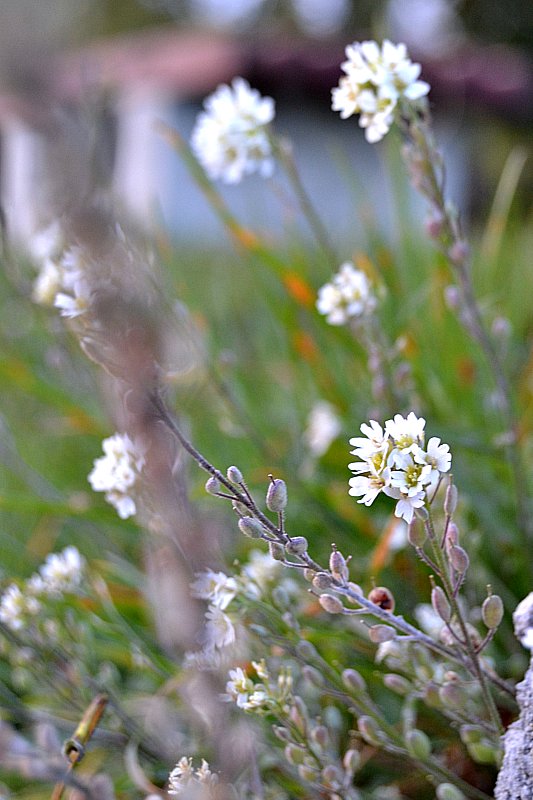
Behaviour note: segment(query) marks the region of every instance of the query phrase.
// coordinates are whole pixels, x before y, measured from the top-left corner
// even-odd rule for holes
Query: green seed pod
[[[381,746],[381,733],[375,721],[371,716],[363,715],[358,718],[357,723],[358,730],[365,741],[369,744],[377,746]]]
[[[408,541],[413,547],[420,548],[423,546],[427,538],[427,533],[425,527],[421,524],[420,520],[413,516],[413,520],[409,523],[407,535]]]
[[[227,470],[226,476],[229,481],[236,484],[241,484],[243,481],[243,476],[241,471],[235,466],[230,466]]]
[[[285,547],[277,542],[269,542],[269,548],[270,554],[273,559],[277,561],[284,561],[285,557]]]
[[[449,622],[451,618],[451,606],[447,599],[443,589],[439,586],[434,586],[431,592],[431,604],[434,610],[444,622]]]
[[[375,644],[380,644],[384,642],[390,641],[396,638],[396,633],[394,629],[387,625],[378,624],[369,628],[369,639]]]
[[[314,645],[310,642],[302,639],[298,643],[296,647],[296,651],[299,657],[305,660],[310,660],[317,657],[317,651]]]
[[[290,764],[295,766],[303,764],[304,759],[305,755],[305,750],[293,743],[290,743],[285,746],[284,753],[286,759]]]
[[[308,568],[307,568],[303,570],[303,576],[306,581],[310,583],[312,583],[313,580],[316,574],[317,574],[315,570]]]
[[[343,612],[344,608],[343,604],[336,596],[328,594],[323,594],[318,598],[320,604],[324,610],[331,614],[339,614]]]
[[[450,483],[447,487],[444,502],[444,511],[448,516],[452,516],[457,508],[458,498],[458,492],[457,488],[454,484]]]
[[[272,479],[267,491],[266,502],[267,507],[270,511],[279,513],[285,509],[287,504],[287,488],[285,482],[281,479]]]
[[[417,729],[409,730],[406,736],[406,745],[409,752],[412,756],[425,762],[431,755],[431,743],[429,737],[422,731]]]
[[[328,573],[324,572],[318,572],[313,579],[312,583],[315,589],[322,591],[331,588],[333,585],[333,579]]]
[[[275,736],[280,740],[285,742],[289,742],[291,740],[291,736],[290,731],[286,728],[282,726],[272,725],[272,729]]]
[[[485,625],[490,629],[497,629],[502,620],[504,611],[503,603],[500,596],[491,594],[484,601],[482,605],[482,618]]]
[[[366,685],[365,681],[359,672],[353,669],[347,668],[342,673],[342,680],[347,689],[358,691],[356,692],[366,692]]]
[[[452,545],[457,545],[459,540],[459,530],[457,526],[454,522],[450,522],[447,529],[446,536],[446,544],[448,547]]]
[[[364,593],[361,587],[357,584],[353,582],[349,581],[346,585],[348,589],[352,592],[361,596],[364,596]],[[353,603],[357,603],[356,599],[351,598],[347,598]]]
[[[445,707],[458,708],[464,708],[466,705],[468,700],[468,696],[463,687],[457,681],[450,681],[441,686],[439,690],[439,696],[442,703]]]
[[[430,679],[425,686],[423,692],[423,697],[424,701],[428,707],[435,708],[442,708],[442,704],[439,693],[439,686]]]
[[[467,570],[469,566],[469,557],[466,551],[460,545],[451,545],[448,549],[448,557],[454,569],[460,574],[464,574]]]
[[[472,743],[467,745],[468,752],[474,761],[481,764],[499,764],[500,756],[500,750],[485,739],[479,742]]]
[[[221,485],[219,481],[215,476],[211,476],[205,483],[205,488],[206,492],[212,495],[215,495],[221,491]]]
[[[465,795],[451,783],[442,783],[437,787],[436,792],[436,800],[466,800]]]
[[[332,550],[329,561],[329,568],[334,578],[343,584],[347,581],[349,574],[346,560],[341,553],[337,550],[335,545],[332,545]]]
[[[459,730],[461,739],[466,746],[471,744],[480,742],[484,734],[482,728],[476,725],[466,724],[461,726]]]
[[[314,686],[318,688],[322,687],[325,683],[325,679],[321,672],[320,672],[315,668],[309,665],[305,665],[302,669],[302,673],[303,677],[307,680]]]
[[[355,773],[359,769],[361,762],[361,757],[359,751],[352,748],[347,750],[343,758],[343,766],[346,771],[351,774]]]
[[[317,769],[306,764],[298,765],[298,772],[300,777],[304,780],[310,782],[315,782],[318,774]]]
[[[250,514],[250,509],[248,508],[242,503],[236,500],[232,500],[232,506],[235,511],[241,516],[246,516]]]
[[[389,673],[384,676],[383,680],[386,687],[400,696],[404,696],[410,693],[413,689],[412,685],[405,677],[393,673]]]
[[[304,702],[300,696],[296,695],[293,699],[293,704],[290,709],[289,716],[292,721],[301,733],[305,733],[307,729],[308,715],[307,708]]]
[[[320,747],[324,749],[328,745],[329,741],[329,733],[327,728],[323,725],[318,725],[312,729],[310,735],[313,741]]]
[[[307,551],[308,547],[308,543],[307,539],[303,536],[297,536],[291,538],[285,546],[287,552],[293,555],[301,555]]]
[[[339,788],[343,777],[340,771],[334,764],[329,764],[323,768],[321,773],[324,783],[329,786],[333,788]]]
[[[244,516],[238,519],[238,528],[244,535],[250,538],[257,539],[262,538],[264,531],[263,527],[259,521],[250,516]]]

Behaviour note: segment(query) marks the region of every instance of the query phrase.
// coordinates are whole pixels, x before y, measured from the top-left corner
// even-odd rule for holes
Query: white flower
[[[346,47],[347,60],[340,66],[345,73],[341,78],[338,86],[332,90],[332,109],[340,112],[341,118],[345,119],[357,113],[361,114],[359,125],[365,129],[365,136],[368,142],[377,142],[387,133],[393,123],[395,110],[399,101],[404,98],[410,101],[416,101],[427,94],[430,87],[426,82],[418,80],[421,69],[420,65],[410,61],[404,44],[395,45],[386,39],[381,48],[375,41],[356,42]]]
[[[91,293],[89,285],[84,276],[80,274],[75,277],[71,280],[71,294],[67,294],[63,292],[59,292],[54,299],[54,306],[60,309],[60,315],[69,318],[74,318],[84,314],[88,310],[91,299]]]
[[[205,571],[197,574],[196,579],[191,585],[192,595],[198,598],[209,600],[212,605],[223,610],[226,608],[237,593],[238,588],[235,578],[227,576],[222,572],[217,572],[209,569]]]
[[[84,564],[84,560],[75,546],[69,546],[58,554],[50,554],[46,557],[45,562],[41,567],[39,571],[43,586],[43,591],[51,594],[55,594],[74,591],[79,585],[81,581]]]
[[[48,226],[37,231],[30,239],[28,244],[31,255],[35,262],[40,263],[55,257],[61,252],[62,246],[62,231],[59,222],[55,221]]]
[[[62,286],[62,272],[57,263],[49,259],[44,260],[40,271],[33,285],[32,296],[33,301],[41,305],[50,306],[54,305],[54,301]]]
[[[430,476],[430,484],[435,485],[438,481],[440,474],[448,472],[451,466],[451,455],[449,445],[445,444],[440,444],[440,439],[436,437],[431,437],[428,442],[425,452],[421,447],[415,447],[413,451],[414,459],[419,464],[429,465],[431,469]]]
[[[234,701],[238,707],[243,708],[249,700],[249,696],[254,692],[255,686],[253,682],[239,666],[236,669],[230,670],[229,675],[230,680],[226,683],[226,691],[229,698]]]
[[[268,586],[278,575],[281,570],[281,563],[272,558],[270,554],[259,550],[252,550],[249,554],[249,558],[248,563],[243,566],[241,574],[245,590],[250,595],[254,597],[259,597],[265,591]]]
[[[424,435],[425,419],[418,417],[411,411],[405,419],[401,414],[396,414],[392,420],[388,420],[385,425],[385,430],[394,441],[395,447],[406,453],[412,452],[416,445],[420,446],[424,444]]]
[[[105,455],[94,461],[94,468],[88,476],[88,480],[94,491],[105,491],[106,500],[114,506],[123,520],[137,513],[135,500],[133,496],[136,492],[136,485],[139,481],[140,475],[145,462],[144,450],[139,442],[133,442],[127,434],[117,433],[104,440],[102,444]]]
[[[269,695],[264,689],[260,688],[256,688],[249,696],[247,701],[241,706],[244,710],[254,710],[261,707],[268,706],[269,702]]]
[[[222,649],[234,643],[236,634],[233,624],[228,616],[219,608],[215,606],[210,606],[205,616],[207,621],[205,627],[204,637],[205,641],[204,647],[208,650],[215,648]]]
[[[370,506],[380,492],[388,486],[390,482],[390,471],[387,467],[382,473],[371,472],[367,475],[359,475],[349,480],[349,495],[357,497],[362,495],[361,499],[356,502]]]
[[[237,183],[246,175],[258,171],[263,178],[271,175],[274,167],[271,146],[266,126],[274,119],[274,101],[268,97],[261,97],[258,91],[251,89],[247,81],[239,77],[234,79],[231,86],[222,85],[204,101],[205,111],[199,115],[191,137],[191,144],[193,151],[211,179],[221,179],[227,183]]]
[[[202,763],[200,768],[194,769],[191,757],[182,757],[169,775],[167,794],[174,796],[182,794],[186,788],[189,790],[185,793],[189,797],[201,797],[205,798],[212,795],[199,792],[194,790],[202,786],[208,788],[215,785],[218,781],[218,775],[210,770],[208,762],[202,758]],[[189,789],[193,790],[191,795]]]
[[[327,322],[333,325],[343,325],[350,319],[360,318],[371,313],[376,307],[376,298],[371,289],[370,283],[365,273],[355,268],[351,262],[344,262],[333,277],[331,282],[326,284],[319,289],[316,306],[320,314],[326,315]]]
[[[37,615],[41,609],[41,605],[37,599],[30,594],[24,594],[16,584],[11,584],[5,591],[0,599],[0,620],[13,630],[20,630],[24,628],[27,622],[27,617]]]
[[[364,459],[370,458],[376,451],[380,451],[390,435],[386,432],[384,432],[382,426],[374,420],[370,420],[369,424],[363,423],[360,427],[361,431],[366,437],[353,437],[348,442],[357,449],[350,451],[359,458]]]
[[[304,439],[310,451],[314,457],[319,458],[328,450],[331,444],[341,431],[341,424],[339,418],[331,404],[325,401],[319,401],[314,405],[309,414],[306,429],[304,432]]]

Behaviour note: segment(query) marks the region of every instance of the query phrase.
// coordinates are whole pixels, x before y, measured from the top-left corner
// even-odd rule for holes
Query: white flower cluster
[[[253,90],[245,79],[237,77],[233,81],[231,86],[222,85],[204,101],[205,111],[199,114],[191,136],[191,144],[193,151],[210,178],[215,180],[220,179],[226,183],[233,184],[240,182],[244,176],[258,171],[263,178],[272,175],[274,165],[271,145],[266,126],[274,119],[274,101],[269,97],[262,97],[257,90]]]
[[[401,97],[413,102],[428,94],[430,85],[418,79],[421,69],[419,64],[410,61],[405,44],[396,45],[385,39],[381,47],[374,41],[356,42],[346,47],[347,60],[341,66],[346,74],[339,80],[339,86],[332,90],[332,109],[339,112],[344,120],[354,114],[360,114],[359,125],[364,128],[367,141],[372,143],[381,140],[393,123],[395,110]]]
[[[0,620],[13,630],[21,630],[26,627],[30,619],[40,613],[42,609],[42,604],[38,598],[47,596],[58,598],[65,593],[74,593],[81,584],[85,562],[75,546],[69,546],[58,554],[49,554],[37,573],[31,576],[22,589],[16,584],[11,584],[5,591],[0,599]]]
[[[105,455],[94,461],[94,468],[88,476],[88,480],[94,491],[105,491],[105,499],[115,507],[121,519],[125,519],[135,514],[137,510],[135,500],[141,473],[145,462],[144,449],[140,442],[133,442],[127,434],[116,433],[104,440],[102,445]]]
[[[37,232],[30,243],[30,251],[40,271],[33,287],[33,300],[41,305],[54,306],[59,309],[62,316],[69,318],[79,317],[87,312],[91,301],[91,292],[87,281],[83,253],[80,247],[64,249],[60,227],[56,222],[47,228]]]
[[[194,769],[192,758],[183,756],[178,762],[170,774],[169,777],[167,793],[172,796],[178,796],[185,793],[188,798],[199,796],[207,800],[211,795],[210,789],[218,784],[218,775],[210,770],[208,762],[204,759],[202,759],[201,767]]]
[[[394,514],[409,523],[412,519],[415,509],[424,506],[428,499],[428,493],[435,490],[443,474],[449,471],[451,464],[451,456],[448,444],[441,444],[440,438],[432,437],[425,448],[424,441],[425,419],[419,418],[412,412],[405,418],[399,414],[386,421],[384,428],[372,419],[369,425],[363,424],[360,429],[364,436],[352,438],[349,443],[356,447],[351,453],[361,460],[349,464],[349,468],[357,475],[349,480],[349,494],[361,498],[358,502],[369,506],[380,492],[398,501]]]
[[[368,315],[375,309],[377,302],[366,274],[362,271],[355,268],[352,262],[344,262],[330,282],[320,288],[316,305],[319,313],[325,315],[328,323],[332,325],[343,325],[351,319],[361,318]]]
[[[235,702],[238,707],[244,710],[251,711],[267,707],[269,703],[269,693],[263,684],[259,683],[254,683],[247,675],[241,667],[229,671],[229,680],[226,685],[227,699]],[[260,678],[267,680],[269,676],[264,661],[258,662],[252,662],[252,665]]]

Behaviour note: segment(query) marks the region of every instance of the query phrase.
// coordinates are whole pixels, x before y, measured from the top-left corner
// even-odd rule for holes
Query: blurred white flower
[[[365,273],[355,268],[351,262],[344,262],[331,281],[319,289],[316,305],[319,313],[326,315],[327,322],[333,325],[343,325],[351,319],[360,318],[371,313],[375,309],[377,302],[369,281]]]
[[[216,572],[209,569],[196,575],[196,580],[191,584],[191,588],[193,597],[209,600],[212,605],[223,610],[226,608],[237,593],[238,589],[236,579],[228,576],[221,572]]]
[[[248,562],[242,566],[241,577],[246,592],[252,596],[257,597],[261,596],[268,586],[279,574],[281,570],[281,563],[272,558],[270,554],[259,550],[253,550],[249,553]]]
[[[329,448],[332,443],[339,434],[341,430],[341,422],[332,405],[325,401],[319,401],[312,408],[309,414],[307,422],[307,426],[304,432],[304,440],[312,455],[316,458],[320,458]]]
[[[26,625],[29,617],[36,615],[41,609],[41,605],[37,599],[30,593],[26,594],[15,584],[11,584],[5,591],[0,599],[0,620],[13,630],[22,630]]]
[[[85,562],[76,547],[70,546],[58,554],[49,554],[45,560],[39,571],[42,583],[43,591],[50,594],[60,594],[64,592],[71,592],[77,589],[81,582]]]
[[[41,305],[52,306],[57,295],[62,287],[62,272],[57,263],[52,260],[47,258],[43,263],[40,271],[33,284],[32,297],[33,301]]]
[[[208,651],[214,649],[222,649],[234,643],[236,638],[235,629],[229,617],[219,608],[215,606],[210,606],[205,616],[207,621],[205,626],[204,635],[204,649]]]
[[[266,127],[274,118],[274,101],[268,97],[262,97],[257,90],[253,90],[244,79],[238,77],[233,80],[231,87],[223,84],[203,102],[205,111],[199,114],[191,136],[191,144],[193,151],[211,179],[220,179],[227,183],[237,183],[246,175],[257,172],[264,177],[271,176],[274,166],[271,145]]]
[[[332,109],[339,112],[344,120],[354,114],[360,114],[359,125],[365,129],[365,136],[368,142],[377,142],[387,133],[393,123],[395,110],[401,98],[414,102],[425,96],[430,88],[426,82],[418,80],[421,70],[420,65],[410,61],[405,44],[396,45],[385,39],[381,47],[374,41],[356,42],[346,47],[347,60],[340,66],[346,74],[342,76],[337,87],[332,90]]]
[[[139,442],[133,442],[127,434],[117,433],[103,441],[104,456],[94,461],[94,468],[88,476],[88,480],[94,491],[103,491],[107,501],[113,505],[122,519],[128,518],[136,513],[135,493],[145,461],[143,449]]]
[[[204,799],[211,796],[207,790],[218,783],[218,775],[210,770],[208,762],[204,759],[202,759],[201,767],[195,769],[193,765],[193,761],[191,757],[182,757],[169,775],[167,793],[172,796],[181,795],[187,788],[187,797],[203,797]],[[195,793],[193,789],[203,787],[204,793]]]

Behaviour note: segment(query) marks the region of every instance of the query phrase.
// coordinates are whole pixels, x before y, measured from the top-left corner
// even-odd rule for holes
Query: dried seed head
[[[287,488],[285,482],[281,479],[274,479],[273,477],[267,491],[266,502],[267,507],[270,511],[279,513],[285,509],[287,504]]]
[[[390,641],[396,638],[396,632],[391,626],[378,624],[369,628],[369,637],[372,642],[376,644],[380,644],[384,642]]]
[[[269,549],[271,557],[275,560],[280,561],[284,561],[285,557],[285,550],[284,546],[277,542],[269,542]]]
[[[380,586],[378,587],[374,587],[370,592],[368,596],[369,601],[377,605],[384,610],[394,612],[395,604],[394,596],[388,588]]]
[[[448,549],[448,557],[451,564],[456,571],[461,575],[465,573],[469,566],[469,557],[465,549],[458,545],[451,545]]]
[[[444,622],[449,622],[451,618],[451,607],[442,588],[439,586],[434,586],[431,592],[431,603],[434,610]]]
[[[359,672],[351,668],[347,668],[342,673],[342,679],[346,688],[360,692],[366,692],[366,684],[363,678]]]
[[[328,573],[324,572],[318,572],[314,577],[312,583],[315,589],[322,591],[331,588],[333,585],[333,579]]]
[[[241,484],[243,481],[243,476],[241,471],[235,466],[230,466],[227,470],[226,476],[229,481],[236,484]]]
[[[285,546],[287,552],[293,555],[301,555],[307,552],[308,546],[308,542],[306,538],[302,536],[297,536],[291,538]]]
[[[503,619],[504,609],[502,599],[498,595],[490,594],[484,601],[482,605],[482,618],[485,625],[490,629],[497,629]]]
[[[447,487],[444,502],[444,510],[446,515],[452,516],[456,510],[458,499],[458,491],[456,486],[451,482]]]
[[[211,476],[205,483],[205,488],[206,492],[210,494],[215,495],[221,490],[221,485],[219,481],[215,476]]]
[[[413,547],[420,548],[424,545],[427,537],[427,533],[424,525],[422,525],[420,520],[415,517],[413,517],[408,527],[407,537],[409,542]]]
[[[370,744],[380,746],[382,742],[379,729],[375,721],[371,716],[363,715],[358,718],[357,723],[358,730],[365,741]]]
[[[254,518],[249,516],[244,516],[238,519],[238,528],[244,535],[250,538],[257,539],[262,537],[264,533],[264,530],[260,522]]]
[[[425,761],[431,756],[431,743],[429,737],[423,732],[417,729],[413,729],[408,731],[406,737],[406,745],[409,752],[416,758]]]
[[[324,610],[331,614],[338,614],[343,612],[344,607],[342,603],[339,598],[333,595],[329,594],[323,594],[318,598],[320,604]]]
[[[332,544],[332,550],[329,561],[329,567],[333,577],[343,584],[347,581],[349,574],[346,560],[341,553],[337,550],[336,545]]]

